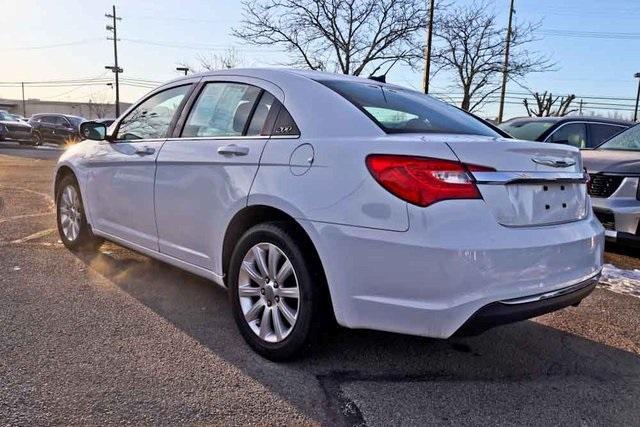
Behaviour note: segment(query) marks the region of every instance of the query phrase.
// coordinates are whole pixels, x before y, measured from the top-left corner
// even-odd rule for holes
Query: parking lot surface
[[[225,290],[210,282],[113,244],[104,244],[99,253],[72,254],[58,242],[51,192],[53,166],[61,151],[0,146],[0,423],[22,425],[45,424],[74,424],[157,423],[389,425],[453,424],[458,425],[498,424],[638,425],[640,414],[640,298],[600,287],[580,305],[541,318],[498,328],[477,337],[436,340],[375,332],[339,329],[309,357],[289,364],[274,364],[256,355],[244,344],[233,323]],[[606,254],[607,263],[623,269],[639,269],[640,261],[624,249]]]

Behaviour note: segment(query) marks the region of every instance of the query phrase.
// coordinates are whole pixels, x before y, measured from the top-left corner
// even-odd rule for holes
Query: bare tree
[[[92,118],[97,118],[99,119],[107,117],[112,113],[113,109],[113,104],[108,102],[107,98],[103,95],[99,94],[91,94],[88,104],[89,116]]]
[[[426,1],[422,0],[243,0],[243,19],[239,27],[233,29],[233,34],[245,42],[253,45],[282,47],[293,59],[288,65],[313,69],[334,71],[352,75],[386,73],[394,66],[400,63],[416,66],[422,58],[422,44],[428,17]]]
[[[560,116],[560,117],[565,116],[578,110],[576,108],[569,110],[570,105],[575,98],[574,94],[567,95],[566,97],[555,97],[546,91],[541,96],[538,92],[532,93],[532,94],[536,103],[537,109],[530,107],[527,98],[523,99],[523,103],[530,118],[533,116],[539,117]],[[554,105],[559,101],[560,101],[557,109],[553,109]]]
[[[470,111],[478,110],[500,87],[499,77],[502,70],[506,44],[506,31],[497,22],[496,14],[490,10],[490,4],[485,1],[476,1],[444,10],[435,24],[436,47],[432,57],[438,71],[444,70],[454,74],[455,87],[462,90],[461,108]],[[521,77],[529,73],[549,70],[553,66],[548,59],[526,49],[526,45],[534,40],[533,35],[541,23],[516,23],[513,27],[511,38],[511,47],[508,71],[510,78]]]
[[[193,66],[186,62],[178,63],[179,66],[188,68],[190,72],[197,72],[235,68],[244,66],[245,62],[246,62],[244,56],[240,54],[236,48],[232,47],[221,53],[215,53],[208,55],[199,55],[195,58],[198,62],[198,66]]]

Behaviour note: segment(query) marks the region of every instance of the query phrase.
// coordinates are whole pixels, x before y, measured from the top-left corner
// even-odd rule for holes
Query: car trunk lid
[[[497,139],[464,137],[454,138],[445,142],[463,163],[490,167],[496,170],[489,172],[472,172],[477,184],[479,191],[499,223],[506,226],[519,227],[548,225],[575,221],[585,218],[587,213],[586,181],[578,149],[554,144]]]

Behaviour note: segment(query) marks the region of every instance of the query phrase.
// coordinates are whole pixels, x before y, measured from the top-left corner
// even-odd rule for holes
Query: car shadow
[[[529,321],[494,329],[480,336],[437,340],[372,331],[337,329],[311,354],[299,360],[284,364],[272,363],[255,354],[242,340],[232,318],[226,290],[208,281],[131,251],[108,244],[97,254],[77,254],[82,261],[124,291],[210,350],[285,399],[308,417],[320,423],[347,425],[365,424],[394,414],[396,425],[413,418],[416,425],[422,422],[448,423],[467,418],[473,424],[487,416],[497,417],[505,423],[537,423],[569,421],[573,424],[632,423],[640,418],[640,358],[634,354]],[[434,414],[446,414],[448,418],[433,418]]]

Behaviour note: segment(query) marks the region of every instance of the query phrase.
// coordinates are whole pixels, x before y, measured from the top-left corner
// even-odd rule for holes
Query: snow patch
[[[605,264],[603,268],[602,275],[599,286],[603,288],[608,289],[614,292],[631,295],[640,298],[640,270],[636,269],[630,270],[621,269],[609,264]]]

